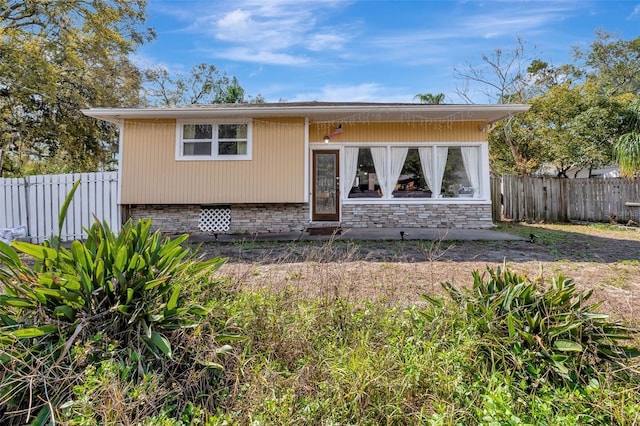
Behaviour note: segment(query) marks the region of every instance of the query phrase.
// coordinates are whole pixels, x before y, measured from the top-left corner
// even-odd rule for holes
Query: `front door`
[[[339,189],[339,150],[315,150],[313,153],[313,164],[312,221],[339,221],[339,202],[340,198]]]

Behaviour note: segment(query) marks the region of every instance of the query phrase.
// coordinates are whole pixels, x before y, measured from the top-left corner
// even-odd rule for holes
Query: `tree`
[[[484,96],[489,102],[498,104],[523,102],[531,96],[527,93],[533,81],[528,75],[527,70],[534,59],[527,54],[524,42],[518,37],[516,46],[509,50],[495,49],[490,55],[482,54],[482,65],[467,64],[466,68],[454,68],[454,77],[464,83],[456,89],[457,94],[465,101],[469,103],[475,103],[478,96]]]
[[[418,99],[420,103],[428,104],[433,105],[441,104],[443,103],[445,99],[445,95],[443,93],[439,93],[435,95],[430,93],[425,93],[423,94],[418,94],[413,98],[415,99],[413,100]]]
[[[148,103],[152,105],[172,106],[198,104],[237,103],[249,102],[244,91],[236,77],[228,77],[225,73],[221,73],[213,64],[200,63],[192,68],[188,75],[177,73],[172,76],[166,68],[160,67],[149,69],[145,72],[145,82],[144,89]],[[259,95],[251,102],[258,103],[263,103],[264,99]]]
[[[574,59],[577,64],[573,66],[573,72],[576,77],[583,77],[594,82],[603,88],[604,92],[609,95],[617,95],[627,93],[640,94],[640,37],[627,41],[621,39],[602,30],[597,30],[596,38],[588,50],[574,47]]]
[[[544,164],[555,165],[558,176],[566,176],[566,172],[573,167],[591,169],[608,164],[612,161],[612,147],[620,134],[621,115],[629,95],[623,91],[634,88],[632,84],[638,78],[628,72],[638,66],[635,41],[610,43],[601,39],[592,44],[593,51],[581,54],[586,66],[594,67],[594,71],[587,73],[584,68],[571,64],[554,67],[539,59],[532,59],[526,54],[523,42],[519,38],[516,47],[511,50],[496,49],[492,55],[482,55],[482,66],[470,66],[464,70],[456,70],[456,77],[466,82],[459,94],[464,99],[472,103],[474,97],[469,89],[472,85],[480,94],[497,103],[530,103],[532,107],[529,112],[501,121],[489,135],[491,165],[494,172],[515,172],[522,175],[536,171]],[[614,91],[607,88],[620,83],[625,90]]]
[[[530,100],[531,109],[503,123],[499,123],[489,136],[491,162],[492,170],[497,173],[514,172],[523,175],[538,171],[543,166],[553,166],[558,177],[568,177],[567,172],[572,168],[591,170],[612,163],[612,147],[620,134],[623,111],[628,102],[628,96],[607,97],[602,95],[599,87],[590,82],[575,87],[567,82],[550,88],[543,94]],[[516,149],[509,151],[509,141],[517,141]],[[505,134],[504,125],[510,125],[509,140]]]
[[[578,86],[572,87],[567,83],[553,87],[543,95],[533,100],[530,113],[535,117],[531,123],[538,137],[544,144],[548,162],[556,167],[558,177],[567,177],[566,172],[571,168],[587,169],[591,170],[612,163],[612,147],[621,129],[620,124],[625,102],[624,97],[603,96],[599,86],[591,82],[587,82]]]
[[[153,38],[153,31],[140,27],[144,23],[146,2],[142,0],[62,0],[52,1],[30,0],[0,0],[0,174],[19,175],[42,172],[78,172],[112,168],[117,147],[117,130],[111,126],[83,116],[79,110],[91,106],[139,106],[140,74],[128,57],[139,45]]]
[[[628,107],[626,111],[625,122],[627,132],[620,137],[615,145],[615,157],[619,164],[622,175],[630,177],[637,176],[640,172],[640,98],[636,98]]]
[[[516,173],[520,175],[527,175],[538,169],[546,159],[546,152],[544,146],[536,135],[531,125],[532,115],[527,111],[497,123],[488,136],[491,171],[496,174],[509,173]]]
[[[530,57],[526,51],[524,42],[518,37],[516,46],[508,50],[496,49],[489,55],[484,54],[480,65],[467,64],[465,69],[454,68],[454,77],[464,83],[457,90],[458,95],[467,102],[474,103],[479,95],[497,104],[527,102],[561,80],[561,72],[549,66],[546,62]],[[532,173],[544,160],[544,147],[529,125],[532,118],[525,113],[508,118],[498,123],[488,136],[490,148],[491,165],[493,173],[514,172],[522,175]]]

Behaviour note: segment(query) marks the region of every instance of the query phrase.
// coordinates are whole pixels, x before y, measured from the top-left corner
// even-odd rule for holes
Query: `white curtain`
[[[345,179],[342,180],[342,193],[344,197],[347,197],[353,186],[354,181],[357,173],[358,159],[359,148],[347,147],[345,150],[345,163],[344,167]]]
[[[475,198],[479,197],[479,164],[478,166],[479,153],[478,155],[479,149],[476,147],[461,147],[461,153],[466,174],[473,189],[473,197]]]
[[[448,153],[448,147],[436,147],[436,155],[434,169],[435,170],[433,183],[436,190],[431,189],[436,198],[440,198],[442,182],[445,169],[447,161]]]
[[[397,148],[391,148],[391,166],[390,175],[388,179],[388,184],[387,189],[389,194],[391,195],[400,175],[405,162],[408,151],[408,147],[401,147]]]
[[[418,150],[423,172],[427,185],[432,193],[432,198],[440,198],[443,177],[448,155],[448,147],[436,147],[436,159],[433,158],[433,147],[426,147],[424,148],[419,148]]]
[[[422,168],[422,170],[427,186],[431,190],[432,194],[432,198],[436,198],[436,191],[434,190],[432,181],[433,175],[433,162],[432,157],[433,147],[425,147],[423,148],[418,148],[418,151]]]
[[[387,185],[386,172],[385,168],[386,162],[386,147],[371,147],[370,149],[376,173],[378,183],[380,187],[383,191],[386,191]]]

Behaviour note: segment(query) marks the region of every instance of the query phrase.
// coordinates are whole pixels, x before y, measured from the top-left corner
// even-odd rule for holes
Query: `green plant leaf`
[[[568,332],[569,331],[583,326],[582,322],[578,320],[574,320],[576,321],[562,326],[554,327],[550,327],[547,331],[549,337],[552,338]]]
[[[127,261],[128,254],[128,250],[127,246],[121,246],[118,250],[117,252],[115,261],[114,266],[116,268],[120,271],[124,271],[125,266]]]
[[[0,305],[6,306],[19,307],[34,307],[35,305],[33,300],[23,298],[6,296],[7,295],[0,295]]]
[[[553,345],[556,350],[563,352],[579,352],[583,351],[583,346],[579,343],[561,339],[557,339]]]
[[[50,406],[49,404],[45,404],[40,410],[35,418],[31,423],[30,425],[33,426],[45,426],[49,424],[49,422],[51,415]]]
[[[516,334],[515,324],[515,320],[511,312],[507,316],[507,320],[509,337],[513,338]]]
[[[75,192],[77,189],[81,181],[77,180],[72,187],[65,199],[59,213],[58,224],[58,236],[62,235],[62,230],[69,206],[71,202]]]
[[[39,260],[50,259],[57,259],[58,253],[55,249],[41,245],[34,244],[20,241],[13,241],[13,246],[20,251],[34,258]]]
[[[639,349],[635,347],[621,347],[625,355],[625,357],[630,358],[635,358],[640,357],[640,349]]]
[[[189,307],[187,312],[191,314],[202,316],[208,315],[209,311],[209,310],[204,307],[200,305],[194,304]]]
[[[75,318],[76,313],[74,309],[72,307],[65,305],[61,305],[54,308],[53,312],[54,316],[59,317],[63,317],[69,320],[69,321],[73,321]]]
[[[50,334],[58,330],[57,326],[53,325],[46,325],[48,326],[36,327],[30,327],[24,328],[14,331],[10,333],[14,338],[20,339],[37,337],[45,335]]]
[[[18,324],[14,319],[7,315],[1,314],[0,315],[0,319],[5,326],[14,326]]]
[[[197,363],[205,368],[214,370],[220,372],[224,370],[224,367],[220,364],[215,362],[209,361],[196,360]]]
[[[143,288],[145,290],[149,290],[162,284],[166,282],[169,278],[170,277],[164,276],[159,278],[146,282]]]
[[[214,338],[216,342],[233,342],[244,341],[248,339],[244,336],[236,334],[220,334],[214,337]]]
[[[180,292],[180,288],[178,285],[174,285],[172,293],[168,302],[166,308],[168,311],[172,311],[176,308]]]
[[[9,265],[17,266],[22,265],[22,263],[19,257],[13,248],[4,242],[0,241],[0,252],[3,256],[1,258],[7,258],[3,261]]]
[[[164,354],[170,359],[172,358],[172,352],[170,343],[167,338],[163,335],[155,331],[152,331],[150,339],[153,344]]]
[[[129,315],[130,306],[128,305],[118,305],[116,309],[119,312],[125,315]]]
[[[59,290],[55,289],[42,287],[38,287],[33,290],[36,295],[40,295],[45,296],[41,298],[39,297],[38,299],[45,302],[42,303],[46,303],[46,300],[47,296],[55,298],[60,300],[65,298],[64,297],[63,295]]]

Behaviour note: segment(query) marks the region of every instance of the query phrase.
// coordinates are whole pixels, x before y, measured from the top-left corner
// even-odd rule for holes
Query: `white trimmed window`
[[[366,146],[347,146],[344,150],[343,171],[345,175],[343,193],[348,200],[368,199],[389,200],[408,200],[428,202],[434,199],[483,199],[487,197],[486,191],[483,187],[483,174],[482,149],[480,145],[456,144],[385,145],[381,144]]]
[[[178,122],[177,129],[176,159],[181,160],[251,160],[251,122],[244,121],[238,122],[212,122],[204,121],[184,121]]]

